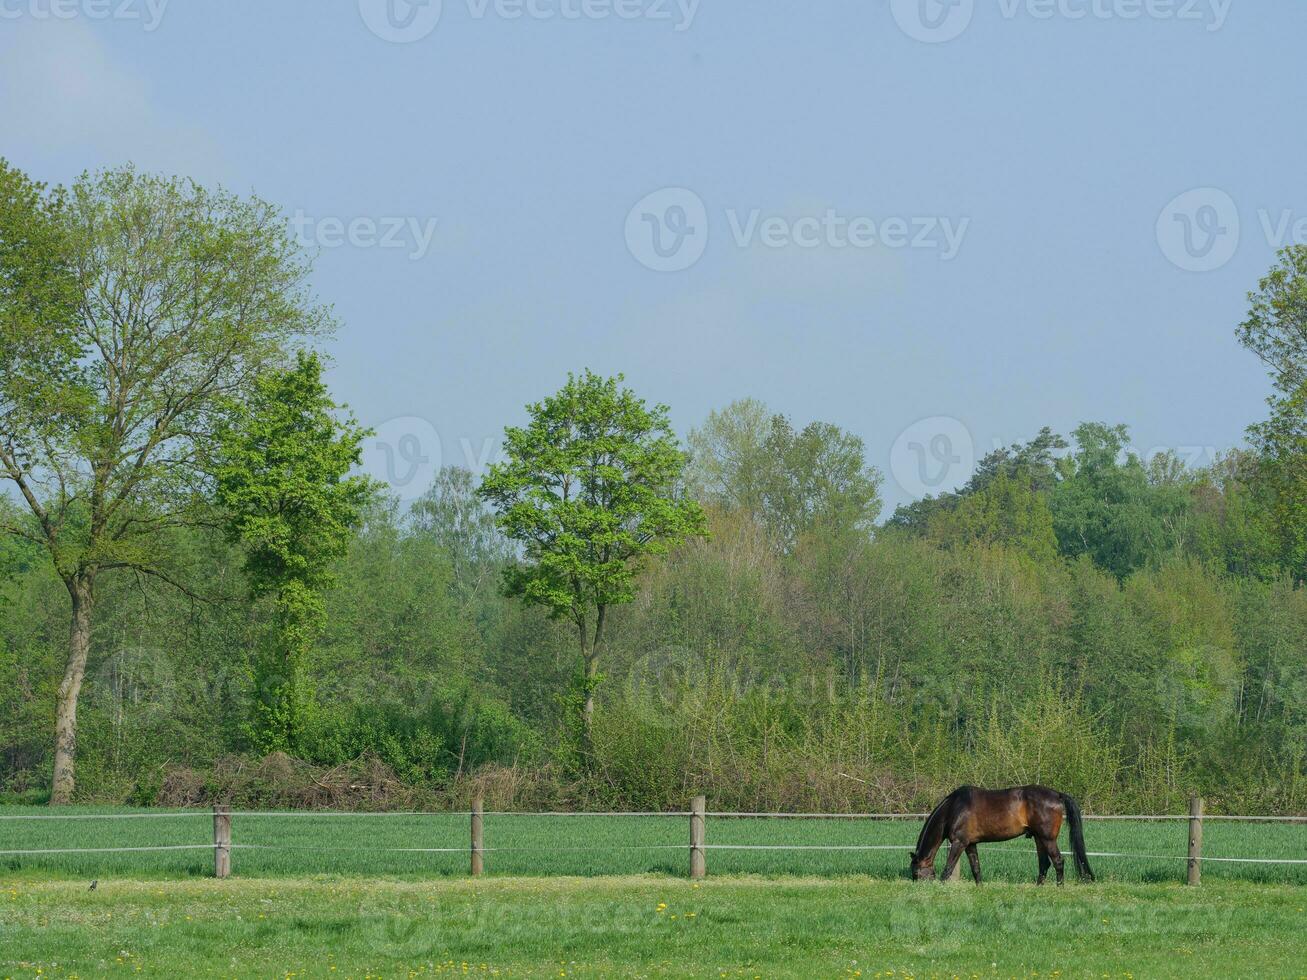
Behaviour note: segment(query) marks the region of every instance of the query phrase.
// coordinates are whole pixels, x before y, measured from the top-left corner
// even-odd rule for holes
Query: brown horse
[[[988,790],[970,786],[959,787],[937,805],[925,822],[910,860],[910,875],[918,880],[934,879],[934,856],[944,840],[951,841],[943,878],[951,875],[964,850],[967,854],[976,884],[980,885],[981,875],[976,843],[1008,840],[1021,836],[1034,837],[1040,866],[1037,884],[1043,884],[1050,863],[1054,866],[1058,885],[1064,882],[1063,860],[1057,841],[1064,815],[1067,821],[1078,874],[1081,879],[1094,880],[1085,849],[1081,811],[1072,797],[1042,786],[1029,785],[1000,790]]]

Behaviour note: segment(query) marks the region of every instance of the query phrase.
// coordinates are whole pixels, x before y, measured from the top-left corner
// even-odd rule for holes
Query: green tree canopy
[[[1264,494],[1278,546],[1280,561],[1300,581],[1307,579],[1307,246],[1292,246],[1280,251],[1277,263],[1249,296],[1250,309],[1238,332],[1239,340],[1268,366],[1275,392],[1268,400],[1270,417],[1248,429],[1259,458],[1259,488]]]
[[[52,803],[67,803],[73,795],[77,705],[91,636],[96,578],[107,572],[125,568],[187,588],[169,570],[167,532],[204,521],[208,483],[204,451],[222,417],[264,371],[285,362],[288,341],[329,331],[333,321],[306,291],[308,265],[275,209],[262,202],[126,168],[81,176],[67,192],[45,192],[6,166],[1,173],[0,250],[0,416],[0,477],[14,484],[36,523],[8,529],[39,541],[71,597],[72,624],[67,661],[58,701]]]
[[[865,462],[865,448],[861,439],[830,423],[814,422],[797,431],[783,416],[774,416],[763,448],[771,462],[763,487],[763,517],[769,531],[785,550],[791,550],[802,536],[821,530],[835,534],[856,530],[869,534],[881,507],[880,488],[882,476]]]
[[[936,510],[931,516],[927,530],[930,537],[949,543],[984,542],[1006,544],[1040,560],[1053,559],[1057,553],[1057,542],[1047,496],[1005,469],[1000,469],[976,490],[960,495],[953,506]]]
[[[868,534],[881,508],[881,473],[866,463],[864,443],[858,437],[826,422],[814,422],[797,431],[787,417],[770,413],[761,402],[746,398],[710,415],[703,426],[691,432],[692,461],[689,472],[690,487],[704,500],[725,509],[740,509],[755,517],[782,550],[791,552],[801,537],[820,529],[839,535],[851,530]]]
[[[771,413],[762,402],[750,398],[734,401],[723,409],[711,411],[701,427],[691,430],[688,437],[690,457],[686,478],[691,490],[703,500],[725,509],[739,509],[754,515],[762,512],[764,491],[772,461],[768,458],[766,444],[772,421]]]
[[[1276,386],[1282,393],[1290,395],[1307,381],[1307,245],[1294,245],[1280,251],[1277,263],[1259,283],[1259,288],[1248,295],[1249,312],[1236,333],[1240,342],[1259,357],[1270,370]]]
[[[509,427],[505,433],[506,461],[492,466],[478,492],[497,510],[499,528],[522,548],[522,559],[505,570],[506,591],[573,623],[578,631],[585,687],[584,716],[588,731],[607,610],[636,597],[638,575],[651,559],[691,536],[704,534],[706,525],[701,508],[682,489],[685,456],[672,432],[666,405],[650,407],[623,384],[622,376],[605,378],[588,371],[571,377],[561,391],[527,408],[530,419],[525,427]]]
[[[1009,545],[1039,559],[1052,557],[1058,549],[1047,498],[1058,479],[1056,452],[1068,447],[1064,439],[1045,426],[1030,442],[999,448],[984,456],[966,484],[958,491],[916,501],[899,507],[887,524],[946,543],[984,542]]]
[[[1183,540],[1183,521],[1189,506],[1187,490],[1172,483],[1159,485],[1150,481],[1149,470],[1138,455],[1128,450],[1129,434],[1125,425],[1110,426],[1102,423],[1083,423],[1074,430],[1075,452],[1060,462],[1061,479],[1052,492],[1050,504],[1060,552],[1069,557],[1086,554],[1100,567],[1123,578],[1157,556],[1175,549]]]
[[[325,620],[322,592],[332,581],[332,564],[345,555],[373,486],[366,477],[347,475],[360,461],[360,447],[366,432],[349,419],[343,421],[321,378],[321,364],[317,354],[300,352],[293,367],[259,376],[249,397],[235,404],[217,432],[217,460],[214,468],[218,502],[228,517],[230,536],[244,547],[246,577],[253,598],[272,598],[276,611],[277,636],[269,652],[259,661],[254,734],[264,750],[294,748],[309,704],[303,662]]]
[[[0,158],[0,441],[0,448],[15,458],[14,463],[27,462],[26,445],[46,434],[54,438],[69,421],[68,415],[83,406],[83,393],[69,384],[80,349],[73,334],[78,304],[78,287],[66,196],[60,189],[49,190]]]
[[[1260,488],[1265,492],[1271,522],[1277,538],[1280,562],[1300,581],[1307,580],[1307,382],[1290,392],[1270,399],[1271,413],[1268,419],[1249,428],[1249,433],[1259,457]]]
[[[483,585],[496,576],[512,555],[511,546],[499,531],[494,516],[477,493],[477,484],[473,473],[464,467],[446,466],[440,469],[430,489],[410,506],[409,517],[412,526],[421,534],[431,538],[450,560],[454,575],[453,588],[461,601],[467,602],[480,593]]]

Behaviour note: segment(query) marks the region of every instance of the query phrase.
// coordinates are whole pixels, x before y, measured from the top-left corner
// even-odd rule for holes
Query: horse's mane
[[[914,852],[914,857],[920,860],[927,845],[927,840],[934,826],[941,817],[941,812],[948,803],[958,794],[959,790],[955,790],[943,799],[934,809],[927,818],[919,835]]]

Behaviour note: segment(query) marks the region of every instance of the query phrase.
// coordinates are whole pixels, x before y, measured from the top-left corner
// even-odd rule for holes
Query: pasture
[[[212,880],[103,880],[93,893],[82,881],[9,878],[0,890],[0,977],[171,975],[337,977],[493,976],[534,977],[1006,977],[1301,976],[1307,963],[1307,894],[1299,887],[1222,881],[1196,888],[1165,884],[1114,883],[1037,889],[1032,885],[930,885],[857,876],[834,878],[716,877],[699,884],[664,876],[383,880],[338,876]]]
[[[273,877],[324,874],[416,878],[464,876],[468,870],[469,818],[463,814],[236,814],[232,819],[232,871],[238,877]],[[24,877],[92,877],[177,878],[212,875],[212,815],[205,812],[169,815],[153,810],[68,808],[59,812],[80,819],[48,819],[49,809],[6,807],[0,815],[0,850],[194,846],[187,850],[18,855],[0,853],[0,875]],[[486,814],[484,821],[487,876],[687,875],[689,818],[681,816]],[[708,874],[901,877],[921,823],[915,820],[737,818],[708,815],[706,832]],[[1216,857],[1307,861],[1307,824],[1208,820],[1204,824],[1204,881],[1230,880],[1307,885],[1307,864],[1226,863]],[[1104,881],[1166,883],[1184,880],[1187,826],[1183,820],[1089,820],[1085,831],[1089,851],[1138,856],[1090,858],[1097,876]],[[989,882],[1032,882],[1036,871],[1035,850],[1030,840],[980,845],[982,871]],[[42,819],[11,819],[26,813]],[[1060,838],[1069,853],[1065,826]]]
[[[174,850],[0,855],[0,978],[141,974],[344,977],[450,975],[525,976],[890,977],[969,976],[1159,976],[1193,974],[1303,976],[1307,954],[1307,864],[1205,863],[1202,887],[1184,887],[1184,821],[1088,821],[1088,850],[1150,857],[1090,857],[1100,881],[1035,888],[1035,851],[1028,840],[980,846],[986,886],[907,882],[906,854],[921,824],[915,820],[807,819],[707,817],[707,881],[688,881],[688,816],[486,814],[484,878],[467,878],[469,819],[466,814],[234,814],[231,880],[213,880],[212,814],[70,808],[52,820],[49,809],[8,807],[0,812],[0,851],[168,847]],[[1204,855],[1307,860],[1307,825],[1207,821]]]

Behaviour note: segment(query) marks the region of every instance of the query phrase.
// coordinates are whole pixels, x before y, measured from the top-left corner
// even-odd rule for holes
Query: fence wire
[[[389,854],[550,853],[624,853],[644,851],[692,851],[695,844],[650,843],[616,844],[596,842],[585,845],[546,844],[473,847],[469,844],[443,847],[349,846],[277,843],[197,843],[130,845],[103,847],[49,847],[0,849],[0,855],[9,857],[218,850],[303,851]],[[233,819],[288,818],[378,818],[382,817],[447,818],[474,816],[477,811],[365,811],[235,810],[222,812]],[[829,852],[911,851],[909,844],[829,843],[702,843],[699,849],[720,851]],[[1307,858],[1248,856],[1165,854],[1111,850],[1086,852],[1092,858],[1262,865],[1307,865]],[[862,820],[881,821],[925,819],[927,813],[810,813],[743,811],[705,811],[703,817],[727,820]],[[0,814],[0,821],[74,821],[212,818],[214,810],[186,810],[119,813],[56,813]],[[696,816],[693,811],[482,811],[481,817],[584,818],[682,818]],[[1292,824],[1307,823],[1307,815],[1240,815],[1203,813],[1201,821],[1260,822]],[[1193,818],[1187,814],[1085,814],[1085,820],[1120,821],[1186,821]],[[1027,854],[1028,849],[1012,844],[985,849],[990,854]]]

